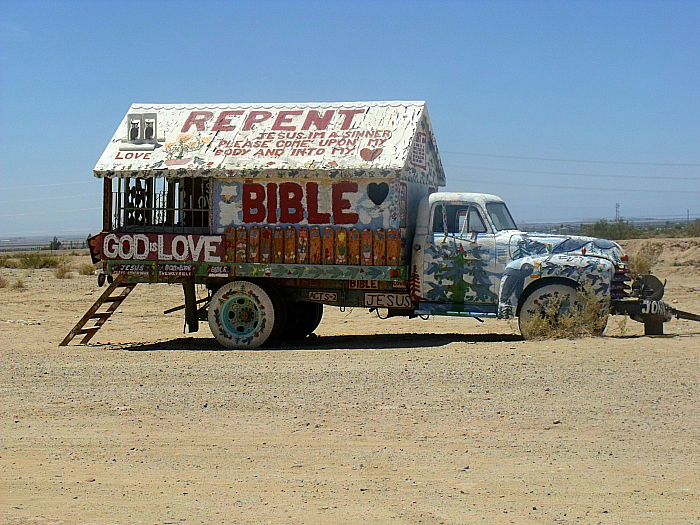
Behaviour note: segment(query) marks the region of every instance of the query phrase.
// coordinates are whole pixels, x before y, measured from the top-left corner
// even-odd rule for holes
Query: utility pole
[[[620,208],[620,204],[618,203],[617,202],[615,206],[616,210],[616,222],[619,222],[620,218],[620,214],[619,212]]]

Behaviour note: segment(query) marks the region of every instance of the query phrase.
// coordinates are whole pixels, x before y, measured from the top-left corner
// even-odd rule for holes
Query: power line
[[[81,195],[56,196],[43,198],[33,199],[12,200],[11,203],[19,203],[38,202],[47,201],[64,200],[73,198],[92,197],[96,199],[101,199],[103,195],[95,194],[85,194]],[[3,203],[7,205],[7,202]]]
[[[57,214],[69,213],[86,211],[101,210],[102,208],[95,207],[97,208],[88,208],[69,210],[55,210],[16,214],[0,215],[0,218],[18,217],[27,216],[47,215],[50,214],[54,215]]]
[[[53,183],[34,185],[26,185],[11,187],[0,187],[0,190],[17,190],[29,188],[42,188],[56,186],[76,185],[89,184],[93,184],[95,181],[85,181],[83,182],[73,182],[57,183]]]
[[[444,165],[447,167],[473,169],[487,171],[496,171],[520,173],[555,175],[586,177],[615,178],[635,179],[666,180],[687,180],[700,181],[700,177],[682,177],[670,176],[664,177],[660,176],[626,175],[593,174],[587,173],[558,172],[516,169],[500,168],[492,168],[481,166],[449,165]]]
[[[654,189],[624,188],[607,188],[561,186],[549,184],[517,183],[519,182],[504,182],[488,181],[489,183],[512,186],[523,186],[531,188],[562,189],[567,190],[588,191],[624,193],[624,192],[647,193],[669,193],[700,194],[700,190],[676,190]],[[486,181],[480,180],[465,179],[457,177],[452,177],[449,181],[458,181],[483,184]]]
[[[700,163],[671,163],[649,162],[612,161],[573,159],[558,158],[536,157],[524,156],[504,155],[486,154],[463,152],[447,151],[442,152],[448,154],[496,158],[501,158],[558,162],[589,163],[600,164],[632,165],[655,166],[697,167],[700,167]]]

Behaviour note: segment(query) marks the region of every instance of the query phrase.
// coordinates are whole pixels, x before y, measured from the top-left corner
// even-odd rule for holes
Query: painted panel
[[[495,240],[493,234],[484,234],[479,236],[477,243],[458,238],[450,237],[444,242],[439,238],[426,245],[424,259],[423,291],[422,296],[429,301],[454,304],[473,303],[497,304],[498,300],[498,279],[492,280],[494,273],[493,263],[495,262]]]
[[[335,232],[336,241],[335,242],[335,264],[340,264],[342,265],[347,264],[347,230],[344,228],[338,228]]]
[[[266,226],[261,228],[260,263],[270,263],[272,260],[272,231],[270,227]]]
[[[225,261],[235,261],[236,243],[236,230],[233,226],[229,226],[225,228],[225,254],[226,252]]]
[[[322,258],[322,246],[320,228],[318,227],[312,227],[310,230],[309,253],[309,264],[321,264]]]
[[[272,251],[271,258],[273,263],[282,263],[284,260],[284,231],[280,226],[273,228],[272,235]]]
[[[372,231],[368,229],[364,229],[362,232],[361,243],[362,248],[361,257],[361,264],[366,265],[373,265],[373,235]]]
[[[297,263],[302,264],[306,264],[309,259],[309,232],[308,228],[304,227],[300,227],[298,231],[297,250]]]
[[[248,262],[253,263],[258,263],[260,260],[260,227],[256,226],[252,226],[249,233],[249,237]]]
[[[220,262],[224,260],[226,252],[226,243],[223,235],[204,235],[148,234],[138,233],[134,234],[118,233],[105,234],[102,240],[101,252],[103,260],[126,260]]]
[[[221,234],[227,226],[249,226],[253,224],[275,226],[326,226],[353,227],[376,229],[400,228],[401,222],[406,222],[405,212],[407,193],[405,184],[389,179],[378,182],[370,182],[366,180],[341,180],[295,181],[238,180],[216,179],[212,186],[212,229]]]
[[[284,253],[284,260],[285,264],[291,264],[296,262],[297,243],[296,238],[296,230],[293,226],[288,226],[285,230]]]
[[[332,280],[358,280],[403,281],[407,278],[405,267],[389,267],[337,265],[264,264],[232,263],[232,274],[239,277],[276,277],[290,279],[295,278],[309,280],[327,279]]]
[[[335,243],[334,242],[334,231],[331,227],[327,227],[323,229],[322,252],[322,260],[323,264],[334,264]]]
[[[357,176],[375,176],[388,170],[398,172],[409,166],[405,174],[408,179],[435,186],[444,184],[444,173],[440,164],[431,161],[431,155],[437,155],[425,102],[353,102],[349,103],[297,104],[132,105],[94,169],[96,176],[152,177],[187,169],[188,176],[220,177],[236,175],[253,176],[273,174],[288,170],[315,170],[323,172],[325,177],[332,177],[333,170],[349,170]]]
[[[373,259],[373,264],[377,266],[386,265],[386,241],[385,232],[383,229],[379,229],[374,232]]]
[[[235,262],[247,262],[247,231],[245,227],[239,226],[236,230],[236,243]]]
[[[387,265],[396,265],[400,264],[401,254],[401,241],[399,233],[396,229],[389,229],[387,232]]]
[[[348,264],[355,265],[360,265],[360,231],[356,228],[352,228],[349,233],[348,248]]]
[[[157,271],[159,277],[176,278],[193,277],[195,274],[196,266],[192,264],[180,264],[167,263],[163,264],[158,264]]]

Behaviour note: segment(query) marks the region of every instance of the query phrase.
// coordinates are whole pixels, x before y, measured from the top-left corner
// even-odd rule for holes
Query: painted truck
[[[386,315],[409,317],[439,315],[526,320],[540,313],[542,302],[556,295],[569,305],[579,300],[578,290],[587,283],[602,303],[610,300],[614,313],[627,313],[658,334],[673,312],[659,298],[659,286],[649,279],[631,287],[624,253],[615,242],[587,237],[539,235],[519,231],[505,203],[494,195],[439,192],[446,179],[425,102],[357,102],[314,104],[132,105],[93,171],[104,180],[103,231],[89,240],[94,261],[102,261],[101,283],[117,279],[122,283],[178,283],[184,287],[186,322],[190,331],[197,331],[200,321],[207,320],[216,339],[226,347],[244,349],[311,334],[321,320],[324,305],[386,310]],[[196,285],[207,294],[197,300]]]

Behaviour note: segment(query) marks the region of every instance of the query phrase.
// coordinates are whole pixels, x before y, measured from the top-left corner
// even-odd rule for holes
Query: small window
[[[433,222],[433,227],[432,231],[435,233],[444,233],[443,209],[443,205],[438,205],[434,207]]]
[[[492,202],[486,204],[487,211],[492,220],[497,231],[506,230],[517,230],[517,226],[504,202]]]
[[[466,236],[472,232],[481,233],[485,233],[487,229],[478,208],[474,204],[465,203],[461,204],[453,204],[439,205],[435,206],[433,214],[433,223],[432,230],[434,234],[462,235]]]
[[[465,237],[469,236],[472,233],[485,233],[487,230],[481,217],[478,211],[475,207],[471,206],[466,210],[461,210],[458,215],[460,236]]]
[[[127,117],[127,141],[132,143],[151,142],[155,142],[157,139],[157,113],[143,113],[141,114],[129,114]]]

